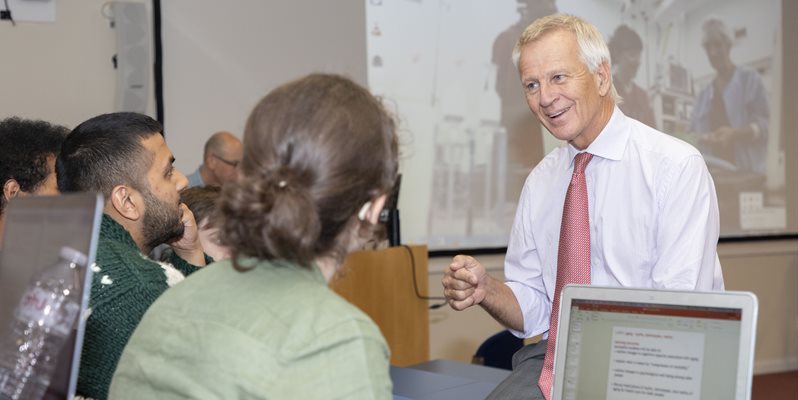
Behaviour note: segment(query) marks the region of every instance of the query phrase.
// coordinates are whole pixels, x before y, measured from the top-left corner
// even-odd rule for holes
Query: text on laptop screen
[[[739,346],[742,313],[740,309],[574,299],[571,304],[571,312],[565,361],[563,399],[659,399],[676,398],[681,399],[734,398],[738,358],[737,350]]]

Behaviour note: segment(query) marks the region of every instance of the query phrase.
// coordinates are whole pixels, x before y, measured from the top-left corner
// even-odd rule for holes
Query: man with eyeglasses
[[[221,131],[213,134],[206,143],[204,149],[203,163],[195,172],[188,176],[189,183],[189,187],[204,186],[208,185],[217,186],[221,186],[224,182],[229,181],[235,178],[237,173],[236,169],[243,155],[243,149],[241,141],[231,133],[226,131]]]

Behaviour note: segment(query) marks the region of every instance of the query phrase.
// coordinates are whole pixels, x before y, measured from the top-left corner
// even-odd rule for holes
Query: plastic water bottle
[[[32,279],[14,312],[14,319],[1,344],[0,351],[0,399],[41,399],[48,387],[54,371],[60,351],[76,321],[80,306],[79,292],[81,283],[79,266],[86,267],[87,257],[78,251],[69,247],[62,247],[58,262],[36,274]]]

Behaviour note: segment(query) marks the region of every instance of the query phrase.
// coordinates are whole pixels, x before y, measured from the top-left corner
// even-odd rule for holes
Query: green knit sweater
[[[77,390],[79,395],[95,399],[106,399],[112,377],[123,350],[134,330],[151,304],[167,289],[198,269],[175,255],[170,259],[171,265],[157,262],[142,254],[128,232],[119,224],[107,215],[103,214],[96,259],[96,264],[93,268],[93,277],[89,304],[91,313],[87,321],[79,371]]]

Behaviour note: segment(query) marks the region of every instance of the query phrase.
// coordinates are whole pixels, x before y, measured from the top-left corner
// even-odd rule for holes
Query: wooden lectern
[[[330,282],[330,288],[369,315],[380,328],[391,350],[391,365],[405,366],[429,361],[429,335],[428,302],[418,297],[414,288],[414,278],[420,295],[426,295],[428,286],[428,254],[426,246],[400,246],[379,250],[360,251],[350,254],[347,258],[340,274]]]

